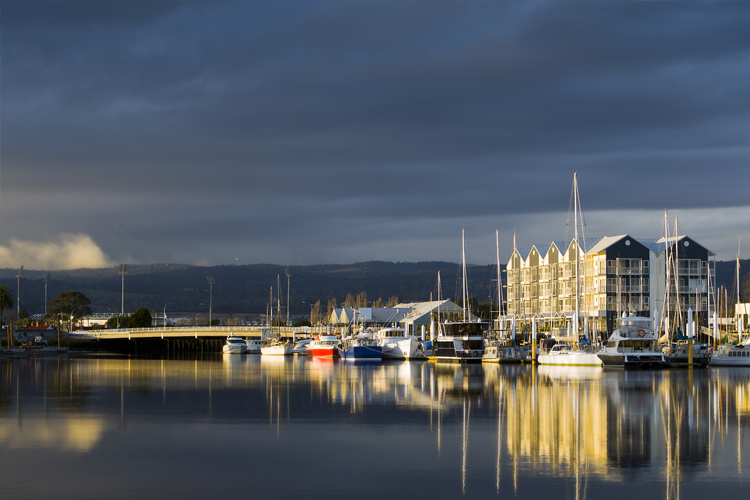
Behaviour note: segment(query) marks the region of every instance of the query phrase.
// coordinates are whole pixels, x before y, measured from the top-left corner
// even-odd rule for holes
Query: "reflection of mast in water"
[[[467,401],[464,397],[463,420],[463,432],[462,455],[462,492],[465,496],[466,476],[466,468],[468,445],[469,422],[470,414],[470,404],[467,405]]]
[[[499,493],[500,487],[500,481],[502,440],[502,407],[501,400],[498,400],[497,444],[496,476],[496,492]],[[502,394],[502,382],[500,385],[500,391]]]

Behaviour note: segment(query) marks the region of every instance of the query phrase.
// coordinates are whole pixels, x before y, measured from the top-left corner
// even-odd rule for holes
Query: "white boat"
[[[282,356],[291,355],[293,347],[292,343],[287,341],[277,341],[261,346],[261,351],[262,355],[269,355]]]
[[[691,346],[686,340],[682,340],[663,347],[662,351],[665,357],[665,363],[669,366],[688,366],[689,358],[689,350],[692,346],[693,354],[693,366],[704,367],[708,366],[712,358],[712,354],[708,346],[701,344],[694,344]]]
[[[419,348],[419,343],[416,336],[406,335],[405,330],[400,328],[390,327],[392,328],[384,328],[377,330],[375,334],[377,342],[382,348],[382,359],[410,359],[417,355]]]
[[[653,328],[653,321],[647,317],[626,317],[617,319],[616,329],[607,341],[605,346],[597,354],[605,367],[640,368],[658,368],[663,366],[665,362],[664,355],[657,345],[658,339]]]
[[[326,336],[319,336],[312,342],[307,345],[307,356],[314,358],[324,358],[329,359],[340,358],[341,354],[339,348],[339,341],[338,337],[331,335]]]
[[[484,352],[482,358],[482,362],[511,363],[521,363],[525,357],[524,353],[510,343],[505,343],[498,341],[489,341],[485,343]]]
[[[548,353],[540,353],[537,357],[538,364],[543,365],[570,366],[591,366],[598,367],[602,366],[602,361],[596,353],[592,351],[580,350],[573,345],[566,343],[557,343]]]
[[[726,344],[724,345],[720,345],[711,357],[710,366],[750,366],[750,344],[730,345]]]
[[[246,343],[242,338],[230,333],[226,340],[225,344],[223,347],[223,354],[242,354],[246,352]]]
[[[439,323],[438,336],[431,355],[437,360],[464,361],[482,362],[485,347],[484,343],[485,333],[489,328],[489,324],[484,322],[471,320],[471,315],[467,309],[469,294],[468,296],[464,232],[462,228],[462,284],[463,314],[461,320],[451,321],[446,321]],[[438,285],[438,298],[440,298],[440,285]]]
[[[262,340],[255,338],[249,338],[245,340],[246,344],[246,353],[252,353],[257,354],[261,353],[262,344]]]
[[[310,343],[313,342],[313,339],[306,338],[308,339],[300,339],[294,346],[292,350],[292,354],[297,355],[307,355],[307,349]]]
[[[484,335],[489,326],[488,323],[477,321],[447,321],[440,324],[434,357],[438,360],[473,362],[483,362],[484,348]]]

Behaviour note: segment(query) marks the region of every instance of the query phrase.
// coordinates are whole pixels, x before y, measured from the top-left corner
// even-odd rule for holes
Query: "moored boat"
[[[469,362],[482,362],[484,352],[484,334],[488,327],[488,323],[477,321],[447,321],[439,324],[439,332],[435,347],[434,358],[438,360],[443,360]]]
[[[342,359],[355,361],[359,360],[364,361],[378,361],[382,360],[383,354],[383,347],[379,344],[377,340],[365,335],[357,335],[356,337],[347,339],[344,343],[340,354]]]
[[[617,319],[616,328],[604,346],[597,354],[605,367],[640,368],[658,368],[663,367],[665,362],[664,355],[657,346],[658,339],[653,328],[653,321],[647,317],[626,317]]]
[[[297,341],[292,350],[292,355],[307,355],[307,349],[309,345],[314,339],[304,338],[306,339],[301,339]]]
[[[222,350],[224,354],[242,354],[246,352],[246,342],[241,338],[231,333],[227,338]]]
[[[258,354],[261,353],[262,344],[262,340],[259,338],[245,338],[246,348],[246,353]]]
[[[581,350],[568,343],[557,343],[547,352],[540,353],[537,357],[538,364],[543,365],[570,366],[589,366],[598,367],[602,366],[602,361],[595,351]]]
[[[382,359],[410,359],[417,355],[419,348],[419,342],[415,336],[406,335],[405,330],[400,328],[391,327],[387,328],[382,328],[376,331],[376,341],[382,348]]]
[[[319,358],[327,358],[331,359],[340,357],[339,344],[339,339],[335,336],[320,336],[312,342],[308,344],[307,351],[308,357]]]
[[[261,352],[263,355],[267,355],[284,356],[292,354],[293,345],[287,341],[276,341],[265,345],[261,347]]]
[[[750,344],[743,344],[735,345],[725,344],[719,346],[713,353],[710,364],[713,366],[745,366],[750,367]]]
[[[689,366],[689,349],[693,349],[693,366],[704,367],[708,366],[712,359],[712,354],[709,348],[703,344],[691,344],[686,341],[672,343],[662,348],[666,365],[674,367]]]

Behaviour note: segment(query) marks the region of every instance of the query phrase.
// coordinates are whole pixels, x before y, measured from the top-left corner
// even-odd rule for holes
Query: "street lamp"
[[[166,307],[171,303],[166,303],[164,307],[163,317],[164,323],[164,327],[166,327]]]
[[[20,313],[20,279],[24,266],[22,265],[19,270],[17,277],[17,295],[16,299],[17,307],[17,319],[19,319]]]
[[[289,288],[290,281],[290,277],[291,275],[288,268],[285,268],[285,273],[287,277],[288,281],[287,292],[287,311],[286,326],[289,327],[289,308],[290,304],[289,300],[290,286]]]
[[[206,276],[208,285],[209,283],[210,291],[209,313],[209,327],[211,326],[212,320],[212,287],[215,282],[214,276]]]
[[[119,272],[122,276],[122,285],[121,306],[121,316],[124,316],[124,278],[125,276],[128,272],[128,265],[126,264],[122,264],[121,263]]]
[[[44,299],[45,315],[45,317],[48,311],[47,290],[47,285],[51,278],[51,274],[46,274],[43,280],[45,287],[45,301]]]

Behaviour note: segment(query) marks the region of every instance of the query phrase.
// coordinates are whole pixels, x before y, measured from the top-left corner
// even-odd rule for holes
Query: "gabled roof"
[[[534,245],[534,246],[537,250],[542,258],[546,257],[547,254],[551,245],[547,244],[549,245]]]
[[[662,237],[656,240],[652,239],[639,239],[639,241],[648,247],[657,254],[664,251],[667,246],[672,246],[675,242],[675,238],[673,237],[668,238]],[[676,237],[676,241],[678,242],[689,237],[686,235],[681,235]],[[709,256],[716,256],[713,252],[706,248]],[[695,242],[701,246],[700,243]],[[645,242],[649,242],[648,244]]]
[[[516,250],[519,254],[522,260],[526,260],[531,250],[531,247],[527,248],[517,248]]]
[[[598,242],[589,249],[586,253],[588,255],[594,255],[599,253],[603,251],[607,248],[616,243],[624,238],[628,237],[628,234],[618,235],[619,236],[606,237],[600,238]]]

